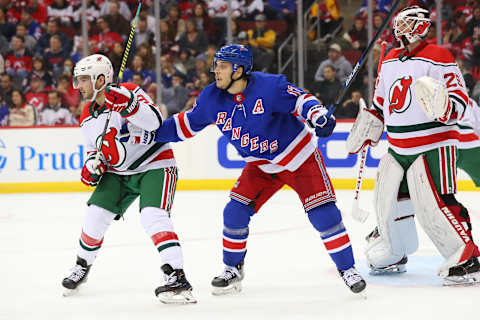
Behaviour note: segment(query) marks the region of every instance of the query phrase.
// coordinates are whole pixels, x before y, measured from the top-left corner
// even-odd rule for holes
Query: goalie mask
[[[93,101],[98,93],[105,88],[108,84],[113,82],[113,69],[112,65],[110,61],[106,56],[98,54],[94,54],[89,56],[82,59],[75,65],[73,73],[73,87],[78,90],[78,77],[85,75],[90,77],[92,85],[93,91],[93,95],[90,101]],[[101,88],[97,89],[95,87],[96,81],[102,74],[105,79],[105,83]]]
[[[429,17],[429,11],[425,9],[421,8],[417,6],[412,6],[406,8],[399,12],[395,18],[394,23],[394,33],[397,40],[401,43],[402,47],[421,39],[425,38],[431,25],[431,21]]]

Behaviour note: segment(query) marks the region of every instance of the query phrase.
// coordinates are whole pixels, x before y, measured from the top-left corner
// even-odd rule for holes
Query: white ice
[[[61,280],[73,265],[88,193],[0,195],[0,320],[79,319],[85,320],[158,319],[172,320],[191,319],[225,320],[236,319],[350,319],[354,320],[369,319],[478,319],[479,287],[443,287],[435,272],[442,260],[433,245],[423,232],[419,231],[420,247],[417,253],[411,257],[406,274],[385,277],[368,275],[363,252],[365,235],[374,227],[374,213],[361,225],[349,216],[353,191],[337,191],[338,204],[343,213],[353,246],[358,268],[367,280],[367,299],[351,293],[338,275],[317,233],[309,223],[294,192],[288,190],[277,193],[252,220],[242,293],[234,296],[215,297],[210,294],[210,280],[223,270],[221,255],[222,210],[228,198],[228,191],[189,192],[180,190],[176,195],[172,217],[184,251],[186,276],[193,285],[198,304],[183,306],[162,305],[155,297],[153,291],[162,281],[159,256],[140,224],[138,215],[138,201],[132,205],[123,220],[114,223],[106,234],[104,244],[92,268],[88,281],[76,296],[62,297]],[[476,240],[480,238],[479,194],[474,192],[461,192],[458,197],[470,211]],[[372,211],[372,191],[361,192],[361,207]]]

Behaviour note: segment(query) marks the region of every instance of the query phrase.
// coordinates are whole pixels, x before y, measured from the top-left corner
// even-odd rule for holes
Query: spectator
[[[197,56],[195,59],[195,67],[188,75],[188,81],[194,83],[200,78],[200,74],[209,71],[208,69],[209,67],[207,66],[206,61],[203,56]]]
[[[174,44],[175,42],[175,38],[176,34],[174,29],[167,20],[162,20],[161,19],[160,24],[161,52],[169,52],[171,48]]]
[[[193,57],[205,51],[208,45],[208,40],[204,32],[198,30],[194,20],[190,19],[186,23],[186,32],[181,37],[179,41],[179,45],[181,50],[188,50]]]
[[[119,70],[120,68],[123,57],[124,48],[120,42],[115,42],[113,45],[113,49],[109,56],[108,56],[112,64],[114,71]]]
[[[181,112],[185,105],[188,99],[188,89],[185,88],[183,84],[184,78],[183,74],[175,73],[172,79],[172,87],[168,88],[162,88],[162,98],[163,102],[166,106],[168,113],[168,118],[174,114]]]
[[[135,38],[135,43],[137,47],[144,43],[151,46],[153,43],[154,36],[153,32],[148,29],[147,26],[147,21],[145,18],[139,17],[138,22],[138,24],[136,28],[135,35],[134,40]]]
[[[149,15],[149,8],[146,6],[142,6],[139,16],[139,18],[143,18],[146,19],[147,23],[147,28],[153,33],[155,33],[155,27],[156,23],[155,19],[156,18],[151,15]],[[161,16],[161,19],[165,18]]]
[[[72,78],[73,74],[74,64],[75,64],[73,60],[70,58],[66,58],[63,63],[63,66],[62,75],[65,75],[69,77],[70,78]]]
[[[55,0],[52,4],[48,6],[47,10],[47,14],[48,18],[55,18],[59,19],[59,20],[62,25],[69,26],[71,25],[73,18],[73,7],[66,2],[68,1],[62,0]]]
[[[0,53],[0,75],[4,73],[4,67],[5,65],[3,56]]]
[[[29,74],[23,81],[23,87],[26,91],[30,91],[31,78],[38,77],[43,82],[43,86],[48,89],[54,84],[53,80],[52,75],[47,69],[45,61],[43,58],[44,57],[36,56],[32,58],[32,70]]]
[[[13,90],[14,90],[12,77],[8,74],[7,73],[3,73],[0,77],[0,101],[4,101],[8,106],[12,105],[12,94]]]
[[[172,86],[172,81],[173,75],[175,71],[171,62],[168,55],[164,55],[159,59],[161,59],[161,63],[162,83],[163,87],[168,88]]]
[[[22,12],[22,23],[26,26],[28,30],[28,34],[37,40],[39,39],[42,34],[42,31],[40,23],[34,20],[32,16],[33,10],[34,9],[29,8],[25,8]]]
[[[37,113],[34,107],[30,104],[26,103],[21,91],[15,88],[12,93],[12,103],[9,110],[9,126],[34,126],[37,122]]]
[[[334,103],[338,95],[342,88],[342,84],[336,77],[336,71],[333,65],[327,64],[323,69],[323,76],[324,80],[319,82],[316,87],[314,92],[317,97],[326,105],[330,105]]]
[[[138,54],[139,54],[143,61],[145,68],[150,70],[154,69],[155,65],[155,60],[154,55],[152,50],[152,46],[145,43],[140,45],[137,49]]]
[[[45,50],[44,55],[48,70],[52,71],[53,74],[56,80],[63,71],[63,63],[67,56],[68,55],[64,52],[60,38],[58,35],[53,35],[50,39],[50,47]]]
[[[473,10],[472,18],[468,21],[466,25],[465,32],[468,37],[473,37],[475,29],[478,28],[478,33],[480,33],[480,5],[477,5]]]
[[[209,17],[207,12],[203,4],[198,2],[194,5],[193,12],[193,18],[192,18],[195,22],[198,30],[203,31],[209,39],[211,43],[218,41],[218,36],[215,31],[215,28],[213,24],[213,20]],[[232,23],[233,25],[233,20]]]
[[[8,126],[9,118],[9,109],[5,102],[4,102],[0,100],[0,127],[3,127]]]
[[[227,18],[228,12],[228,0],[209,0],[208,3],[208,13],[211,18],[223,18],[223,19]],[[236,0],[231,0],[232,17],[235,18],[240,17],[242,13],[242,1]]]
[[[7,55],[5,63],[5,69],[7,73],[11,75],[15,83],[19,85],[31,70],[32,68],[32,55],[30,51],[24,47],[24,38],[21,36],[13,36],[11,45],[12,49]]]
[[[122,36],[127,37],[130,31],[130,25],[129,21],[124,16],[120,14],[119,8],[119,3],[115,1],[110,1],[108,10],[109,14],[104,17],[108,23],[110,27],[112,32],[116,32]]]
[[[55,35],[57,35],[60,41],[63,50],[66,54],[70,54],[72,50],[72,41],[66,37],[67,36],[59,31],[59,25],[57,19],[52,18],[48,20],[47,29],[47,33],[43,34],[39,39],[36,46],[35,50],[37,54],[42,55],[45,51],[50,45],[50,38]]]
[[[123,43],[123,38],[116,32],[111,31],[109,22],[102,17],[97,18],[97,24],[100,29],[100,33],[96,34],[89,38],[90,45],[92,48],[93,52],[98,53],[104,54],[108,56],[111,51],[113,50],[113,46],[115,42]]]
[[[117,5],[118,9],[113,9],[116,10],[122,15],[125,20],[129,21],[132,19],[132,15],[130,10],[128,6],[125,1],[111,0],[107,0],[109,1],[106,1],[101,5],[100,16],[105,16],[109,14],[110,14],[111,10],[110,9],[111,4],[114,3]]]
[[[360,106],[360,99],[363,99],[361,91],[357,90],[353,90],[351,94],[351,98],[345,101],[341,104],[339,105],[334,114],[337,119],[355,119],[357,116]]]
[[[34,37],[29,34],[28,31],[27,26],[22,22],[23,23],[19,23],[16,27],[16,35],[24,38],[24,47],[30,51],[31,52],[33,52],[37,41]]]
[[[7,52],[8,53],[10,45],[9,44],[8,39],[7,41],[6,37],[1,34],[0,35],[0,56],[6,56]]]
[[[254,17],[259,14],[264,13],[265,6],[264,1],[260,0],[247,0],[243,10],[242,18],[248,21],[254,20]]]
[[[181,72],[185,76],[189,73],[193,71],[195,67],[195,58],[193,58],[190,54],[188,50],[181,50],[177,60],[173,64],[175,69]]]
[[[345,33],[343,37],[351,44],[352,48],[361,51],[365,50],[368,42],[368,33],[365,24],[364,20],[360,18],[355,18],[352,27],[349,31]]]
[[[319,38],[326,39],[330,38],[334,35],[335,31],[339,29],[343,23],[343,19],[340,15],[340,10],[337,1],[333,0],[318,0],[312,7],[310,14],[309,21],[312,25],[320,16],[320,35],[311,34],[311,39]]]
[[[43,125],[53,126],[58,125],[70,125],[75,123],[72,113],[66,105],[62,104],[60,94],[56,91],[50,91],[48,94],[48,104],[42,110],[40,114],[40,124]]]
[[[266,16],[273,20],[285,20],[289,26],[294,26],[296,21],[295,13],[296,11],[296,0],[266,0],[265,3],[264,12]]]
[[[68,106],[70,110],[74,113],[74,111],[78,106],[80,102],[80,95],[79,90],[74,89],[72,83],[71,78],[63,73],[58,80],[57,91],[61,96],[62,103]]]
[[[186,28],[186,25],[184,20],[180,19],[180,11],[178,7],[176,6],[172,6],[169,11],[168,19],[167,20],[169,24],[169,25],[175,34],[174,42],[175,41],[179,41],[179,40],[185,32]]]
[[[47,7],[43,4],[38,1],[40,0],[30,0],[29,3],[28,7],[25,9],[30,9],[32,13],[32,18],[36,21],[41,24],[43,24],[47,22]]]
[[[323,71],[324,67],[329,64],[334,66],[336,73],[336,78],[342,83],[344,83],[347,77],[351,74],[352,70],[352,66],[345,58],[342,54],[340,45],[335,43],[330,46],[328,52],[328,58],[321,62],[315,74],[315,81],[324,81]]]
[[[87,4],[86,17],[88,23],[91,24],[95,25],[97,19],[100,15],[100,10],[95,1],[91,0],[87,0]],[[82,4],[83,3],[79,2],[73,6],[73,21],[75,26],[79,28],[81,26],[82,12]]]
[[[15,26],[7,21],[6,11],[5,8],[4,8],[0,6],[0,34],[6,37],[8,41],[10,41],[12,36],[15,34]]]
[[[260,14],[255,17],[255,29],[251,29],[247,32],[249,40],[249,45],[257,49],[256,51],[261,55],[256,57],[255,54],[253,58],[255,62],[259,62],[256,68],[264,72],[267,72],[272,64],[275,56],[273,49],[275,43],[276,37],[276,33],[271,29],[266,29],[266,18],[264,14]]]
[[[42,80],[34,74],[30,80],[30,86],[25,96],[27,103],[35,107],[36,110],[39,111],[48,103],[48,96],[45,90],[44,84]]]
[[[146,88],[148,88],[149,85],[156,80],[155,75],[152,71],[149,70],[144,67],[144,62],[140,55],[136,54],[133,58],[132,62],[129,68],[124,71],[123,77],[122,81],[126,82],[130,82],[133,80],[133,76],[136,72],[141,74],[144,81],[142,86]]]
[[[141,73],[137,72],[136,71],[133,75],[132,82],[136,84],[140,87],[142,88],[142,90],[146,91],[147,89],[144,85],[144,79]]]

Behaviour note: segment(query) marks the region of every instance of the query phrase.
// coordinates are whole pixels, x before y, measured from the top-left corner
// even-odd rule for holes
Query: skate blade
[[[240,293],[242,291],[241,282],[237,282],[235,283],[230,285],[226,287],[213,287],[212,291],[212,295],[219,296],[225,295],[236,294]]]
[[[480,272],[469,274],[462,276],[453,276],[444,278],[443,286],[451,287],[460,286],[469,286],[480,285]]]
[[[370,267],[370,269],[369,274],[374,276],[383,275],[393,274],[404,273],[407,271],[405,265],[395,265],[397,266],[392,266],[384,268],[374,268]]]
[[[197,303],[197,301],[193,296],[191,292],[192,291],[183,291],[178,293],[176,292],[166,292],[158,294],[157,297],[162,303],[167,304],[175,304],[180,305],[189,304],[193,304]]]
[[[67,297],[72,296],[77,294],[79,290],[78,288],[74,289],[72,289],[64,288],[64,290],[62,294],[63,297]]]

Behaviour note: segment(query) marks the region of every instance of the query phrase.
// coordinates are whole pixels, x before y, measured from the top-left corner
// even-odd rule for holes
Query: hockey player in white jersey
[[[78,247],[76,264],[70,275],[63,280],[62,284],[68,294],[85,281],[97,254],[102,245],[105,233],[112,221],[120,218],[135,199],[140,195],[140,218],[143,226],[159,253],[163,264],[160,269],[164,272],[165,284],[154,290],[157,297],[164,303],[196,303],[191,293],[192,288],[184,275],[182,250],[177,235],[174,230],[170,215],[177,179],[177,167],[171,147],[168,143],[133,144],[123,140],[121,135],[144,130],[149,131],[155,130],[162,124],[162,118],[158,109],[146,93],[137,85],[130,83],[122,83],[118,86],[113,85],[113,68],[108,58],[102,55],[96,54],[81,59],[74,68],[74,87],[79,89],[83,97],[92,101],[84,107],[80,120],[81,130],[85,139],[87,155],[81,174],[81,180],[84,184],[96,187],[87,203],[87,208]],[[112,112],[101,148],[100,162],[96,163],[96,153],[106,121],[108,112]]]
[[[418,244],[414,215],[445,260],[439,269],[439,275],[444,278],[446,283],[470,283],[480,280],[479,251],[472,238],[470,220],[467,209],[456,200],[456,166],[458,142],[463,139],[457,120],[463,116],[468,104],[468,98],[463,77],[451,53],[445,48],[426,43],[424,39],[431,24],[428,10],[415,6],[405,8],[396,15],[394,22],[394,33],[402,47],[391,50],[384,59],[377,81],[377,86],[373,100],[373,109],[360,111],[347,142],[348,152],[358,152],[365,144],[378,142],[385,124],[389,143],[388,153],[380,160],[374,194],[374,202],[378,226],[367,238],[366,258],[373,273],[404,272],[409,255],[417,250]]]

